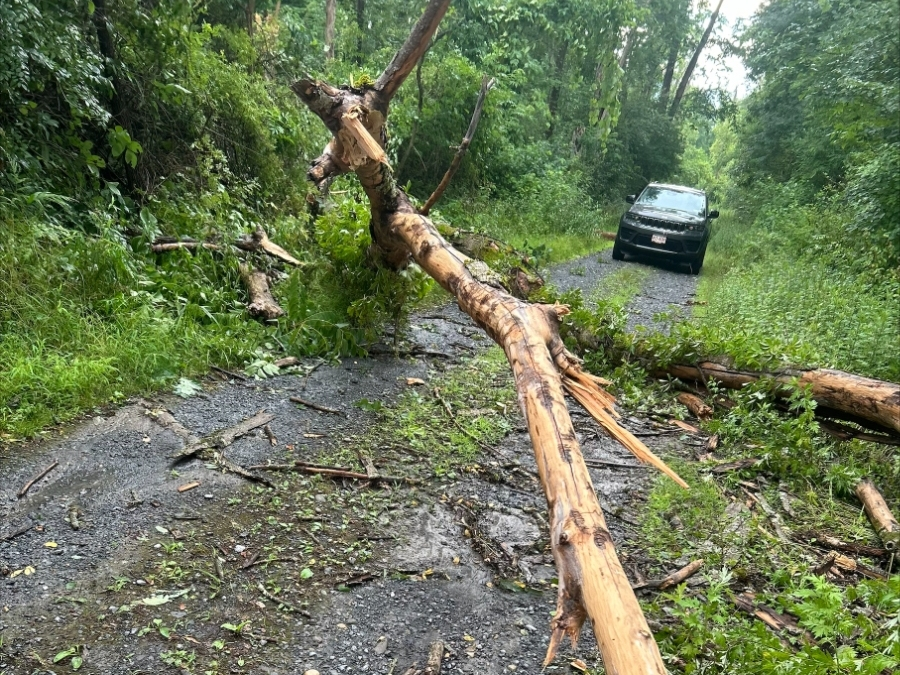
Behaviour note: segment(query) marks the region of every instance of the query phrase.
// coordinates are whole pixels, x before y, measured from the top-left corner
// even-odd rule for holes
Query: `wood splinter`
[[[881,539],[886,550],[894,552],[900,545],[900,525],[895,518],[877,487],[869,479],[865,479],[856,485],[856,495],[864,505],[865,511],[878,535]]]

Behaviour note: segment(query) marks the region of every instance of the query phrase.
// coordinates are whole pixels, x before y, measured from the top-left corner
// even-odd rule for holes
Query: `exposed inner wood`
[[[270,291],[267,277],[264,272],[257,270],[251,270],[247,265],[241,265],[240,272],[248,293],[249,299],[247,306],[248,312],[254,317],[266,320],[274,320],[283,315],[284,311],[275,300]]]

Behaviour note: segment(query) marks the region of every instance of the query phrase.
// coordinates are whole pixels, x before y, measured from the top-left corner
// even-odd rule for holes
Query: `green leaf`
[[[313,574],[312,570],[308,568],[303,568],[301,572],[300,573],[300,579],[305,580],[310,578],[314,575]]]
[[[67,650],[60,652],[55,655],[53,659],[53,663],[57,663],[75,654],[76,650],[72,648],[67,649]]]
[[[71,663],[73,671],[79,670],[83,663],[83,657],[79,656],[73,656]]]

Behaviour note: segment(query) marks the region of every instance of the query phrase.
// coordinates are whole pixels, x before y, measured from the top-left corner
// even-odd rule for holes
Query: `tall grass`
[[[896,270],[884,269],[875,264],[878,255],[847,234],[852,217],[837,203],[824,199],[812,205],[778,204],[776,200],[761,209],[754,220],[743,220],[727,211],[716,225],[700,284],[700,295],[709,304],[696,310],[709,350],[723,350],[740,362],[755,366],[766,360],[801,366],[826,366],[900,382],[900,352],[897,348],[900,331],[900,279]]]

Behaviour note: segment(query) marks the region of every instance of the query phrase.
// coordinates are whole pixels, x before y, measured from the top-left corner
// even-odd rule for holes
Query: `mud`
[[[69,649],[85,660],[79,672],[108,675],[173,672],[294,674],[314,668],[323,673],[404,673],[414,662],[423,667],[433,640],[445,642],[444,673],[540,673],[555,603],[553,561],[549,554],[544,501],[523,421],[513,411],[512,430],[474,470],[404,486],[375,487],[296,474],[269,474],[277,488],[274,493],[205,461],[171,462],[185,441],[153,416],[163,408],[196,437],[220,430],[265,409],[276,416],[269,426],[276,444],[259,428],[224,450],[228,459],[242,465],[324,460],[358,469],[362,438],[379,466],[399,475],[429,475],[427,458],[370,443],[380,418],[354,403],[363,400],[391,405],[407,388],[407,378],[433,379],[491,343],[454,305],[417,314],[406,336],[401,359],[388,354],[330,364],[304,363],[299,372],[262,381],[208,380],[203,395],[184,400],[169,396],[135,402],[34,444],[0,448],[0,538],[28,526],[28,530],[0,545],[0,673],[72,672],[71,654],[54,663],[54,656]],[[650,474],[577,409],[572,417],[615,541],[626,542],[635,525],[631,505],[644,496]],[[644,320],[673,306],[686,311],[697,278],[655,267],[630,310]],[[591,289],[624,263],[610,261],[609,250],[551,270],[550,281],[559,287]],[[585,630],[576,655],[591,665],[600,663],[591,633]],[[671,434],[646,438],[657,453],[683,451]],[[17,490],[54,460],[60,463],[19,500]],[[318,412],[288,401],[294,395],[340,411],[340,415]],[[574,652],[567,646],[546,671],[566,672]],[[649,430],[649,421],[629,417],[623,422],[635,431]],[[76,507],[79,529],[66,520]],[[194,481],[201,486],[182,492],[177,489]]]

